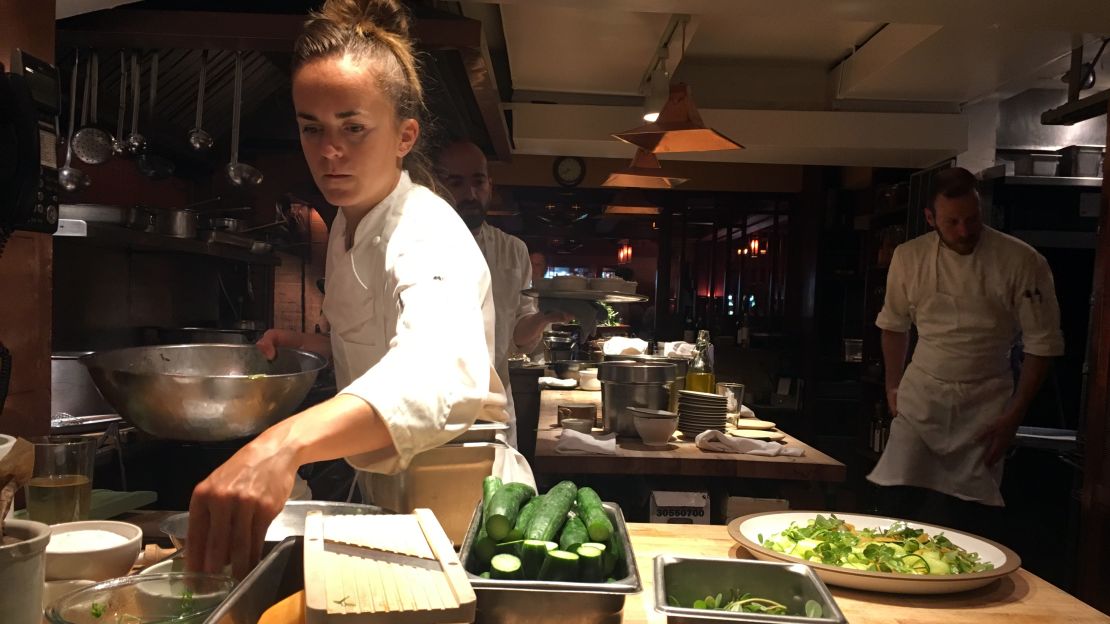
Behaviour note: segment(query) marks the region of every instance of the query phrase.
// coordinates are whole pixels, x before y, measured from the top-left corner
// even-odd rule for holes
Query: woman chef
[[[228,563],[240,579],[258,559],[266,530],[289,496],[301,464],[344,457],[356,468],[389,473],[406,467],[414,455],[441,445],[468,429],[476,419],[504,421],[504,390],[490,362],[494,343],[494,310],[487,264],[465,225],[451,206],[426,187],[433,181],[417,152],[423,96],[410,43],[407,17],[396,0],[328,0],[320,12],[311,15],[294,47],[292,91],[303,151],[316,184],[330,203],[340,206],[328,243],[324,311],[331,327],[331,338],[270,331],[258,345],[269,356],[276,347],[300,347],[332,357],[340,390],[338,396],[278,423],[250,442],[194,489],[190,506],[188,568],[215,572]]]

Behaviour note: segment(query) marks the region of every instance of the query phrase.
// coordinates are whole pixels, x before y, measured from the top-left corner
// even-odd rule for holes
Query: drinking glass
[[[72,436],[51,436],[33,439],[35,456],[35,463],[32,477],[25,487],[28,515],[31,520],[52,524],[88,519],[91,498],[92,482],[97,441],[96,437]]]
[[[716,394],[726,397],[727,401],[727,412],[731,414],[738,413],[742,407],[745,391],[744,384],[739,383],[720,382],[716,384]]]

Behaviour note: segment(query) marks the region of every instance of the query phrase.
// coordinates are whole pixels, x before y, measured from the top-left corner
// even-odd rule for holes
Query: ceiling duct
[[[665,174],[658,160],[655,155],[641,148],[636,153],[630,166],[624,169],[612,172],[601,186],[610,187],[644,188],[653,189],[669,189],[687,181],[689,179],[669,176]]]

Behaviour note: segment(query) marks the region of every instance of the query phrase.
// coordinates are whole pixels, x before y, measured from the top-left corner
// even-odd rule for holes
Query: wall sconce
[[[633,250],[631,246],[628,242],[624,242],[618,247],[617,256],[618,264],[627,264],[631,262],[633,254]]]
[[[737,251],[737,255],[746,255],[755,257],[767,254],[767,247],[765,242],[758,238],[751,238],[747,246],[738,248]]]

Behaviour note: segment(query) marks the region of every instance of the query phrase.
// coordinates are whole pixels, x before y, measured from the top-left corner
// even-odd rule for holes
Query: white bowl
[[[650,446],[667,446],[678,425],[678,418],[645,417],[634,413],[634,425],[644,444]]]
[[[626,283],[624,279],[613,277],[607,278],[589,278],[588,288],[591,290],[614,292],[619,292],[622,284]]]
[[[598,369],[584,369],[579,371],[579,388],[583,390],[601,390],[601,385],[598,379]]]
[[[588,285],[588,279],[581,276],[569,275],[571,276],[557,276],[552,279],[552,289],[559,291],[571,291],[586,290]]]
[[[136,525],[118,521],[91,520],[56,524],[51,527],[51,539],[46,549],[45,580],[76,580],[81,579],[99,581],[125,576],[130,570],[139,555],[142,538],[142,529]],[[97,541],[99,532],[108,532],[124,538],[112,543]]]

